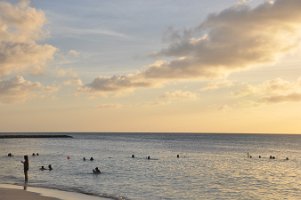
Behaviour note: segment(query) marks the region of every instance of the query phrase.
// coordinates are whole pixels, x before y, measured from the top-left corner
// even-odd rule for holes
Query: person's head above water
[[[101,172],[97,166],[94,170],[93,168],[93,173],[96,174],[100,174]]]

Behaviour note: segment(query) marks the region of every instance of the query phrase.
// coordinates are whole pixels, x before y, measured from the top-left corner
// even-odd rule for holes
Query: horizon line
[[[210,135],[208,134],[217,135],[301,135],[301,133],[277,133],[257,132],[242,132],[244,133],[238,132],[187,132],[177,131],[173,132],[169,131],[167,132],[161,131],[163,132],[157,131],[0,131],[0,134],[34,134],[32,133],[37,134],[37,133],[44,134],[54,134],[58,133],[71,134],[194,134],[198,135],[196,134]]]

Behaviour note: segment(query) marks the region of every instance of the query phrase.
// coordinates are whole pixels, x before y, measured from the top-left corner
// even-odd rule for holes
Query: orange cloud
[[[270,103],[274,103],[289,102],[300,102],[301,100],[301,93],[290,93],[292,94],[282,95],[278,95],[270,96],[263,98],[263,101]]]
[[[44,13],[31,7],[30,6],[28,1],[19,1],[18,3],[14,4],[6,2],[0,2],[0,77],[6,75],[18,72],[28,71],[34,73],[40,72],[48,61],[52,59],[57,48],[47,44],[38,44],[38,40],[42,39],[46,35],[42,28],[46,20]]]
[[[49,94],[57,91],[58,89],[57,87],[53,86],[43,86],[41,83],[37,82],[33,82],[23,79],[25,78],[21,76],[17,76],[7,80],[0,80],[0,102],[2,103],[11,104],[9,103],[23,102],[31,98],[39,96],[42,97],[46,94]]]
[[[301,0],[276,0],[272,3],[266,2],[254,8],[251,8],[244,4],[236,5],[219,13],[209,15],[198,27],[190,30],[186,30],[182,33],[170,30],[172,38],[171,43],[168,47],[155,54],[156,56],[169,57],[169,61],[156,62],[135,75],[115,76],[107,78],[97,78],[85,87],[95,92],[106,92],[119,91],[144,87],[153,87],[155,82],[165,83],[171,80],[182,80],[199,79],[206,80],[224,77],[233,72],[276,61],[281,56],[295,49],[300,46],[301,34]]]
[[[187,34],[187,30],[181,37],[170,44],[168,48],[162,50],[156,55],[171,57],[175,59],[158,67],[152,67],[145,72],[146,77],[179,78],[195,77],[204,78],[209,78],[222,76],[232,72],[241,70],[250,67],[275,61],[280,56],[300,46],[301,32],[300,26],[301,24],[301,2],[297,0],[277,0],[273,3],[267,2],[253,9],[244,5],[232,7],[217,14],[211,14],[207,18],[201,25]]]
[[[242,87],[239,91],[235,93],[236,96],[240,98],[248,98],[246,99],[252,100],[258,103],[273,103],[288,102],[292,102],[301,101],[301,79],[292,82],[284,80],[280,78],[276,78],[276,79],[266,81],[260,84],[254,85],[246,85]]]
[[[123,107],[123,105],[119,104],[101,104],[97,106],[97,108],[104,109],[118,109]]]
[[[161,97],[161,99],[173,100],[177,99],[192,100],[196,100],[198,98],[198,94],[188,91],[176,90],[174,91],[172,91],[164,93]]]
[[[177,102],[182,101],[180,102],[189,101],[194,101],[198,99],[199,99],[199,94],[194,92],[181,90],[173,90],[175,91],[170,91],[166,92],[160,96],[154,101],[149,103],[149,105],[164,105],[169,104],[175,102]]]

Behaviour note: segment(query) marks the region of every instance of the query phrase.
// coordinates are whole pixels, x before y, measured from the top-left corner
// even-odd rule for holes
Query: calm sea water
[[[30,185],[92,194],[113,199],[153,200],[164,199],[178,200],[209,199],[256,199],[260,200],[271,199],[280,199],[301,200],[301,135],[255,135],[165,134],[82,134],[72,134],[74,139],[0,139],[0,183],[22,184],[24,179],[22,161],[24,154],[40,153],[38,157],[29,156],[30,162],[29,180]],[[41,165],[47,166],[52,163],[54,171],[39,171]],[[102,175],[94,175],[91,170],[97,166],[102,171]],[[92,155],[95,161],[82,161],[83,157],[90,158]],[[6,157],[9,152],[13,153],[14,157]],[[268,159],[270,155],[276,156],[275,160]],[[252,159],[247,157],[247,151],[252,155]],[[151,156],[151,160],[146,160],[147,156]],[[135,158],[130,158],[133,153]],[[178,153],[181,158],[176,158]],[[259,154],[263,158],[258,158]],[[289,160],[285,160],[287,156]]]

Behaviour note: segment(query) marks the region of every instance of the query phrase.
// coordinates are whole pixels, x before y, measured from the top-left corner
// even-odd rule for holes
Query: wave
[[[27,185],[31,187],[36,187],[48,189],[52,189],[61,191],[66,192],[72,192],[87,195],[97,197],[110,199],[115,200],[132,200],[128,198],[120,195],[120,196],[115,195],[111,194],[103,193],[99,193],[89,192],[83,189],[75,187],[68,187],[60,185],[61,186],[51,185],[46,185],[36,184],[35,183]],[[20,184],[15,184],[18,185],[20,186]]]
[[[85,191],[85,190],[80,188],[70,187],[68,188],[64,186],[46,185],[38,183],[31,183],[27,184],[27,187],[38,188],[50,189],[55,190],[66,192],[70,192],[87,195],[97,197],[115,200],[132,200],[124,196],[120,196],[104,193],[97,193]],[[6,179],[4,180],[10,180],[8,181],[1,181],[0,184],[16,186],[24,187],[24,184],[20,184],[20,182],[23,180],[19,180],[19,178],[12,176],[3,176],[1,177]]]
[[[22,179],[12,175],[2,175],[1,177],[0,175],[1,181],[2,182],[6,182],[4,181],[9,182],[11,183],[9,184],[14,184],[16,182],[20,182],[24,180],[25,179]]]

